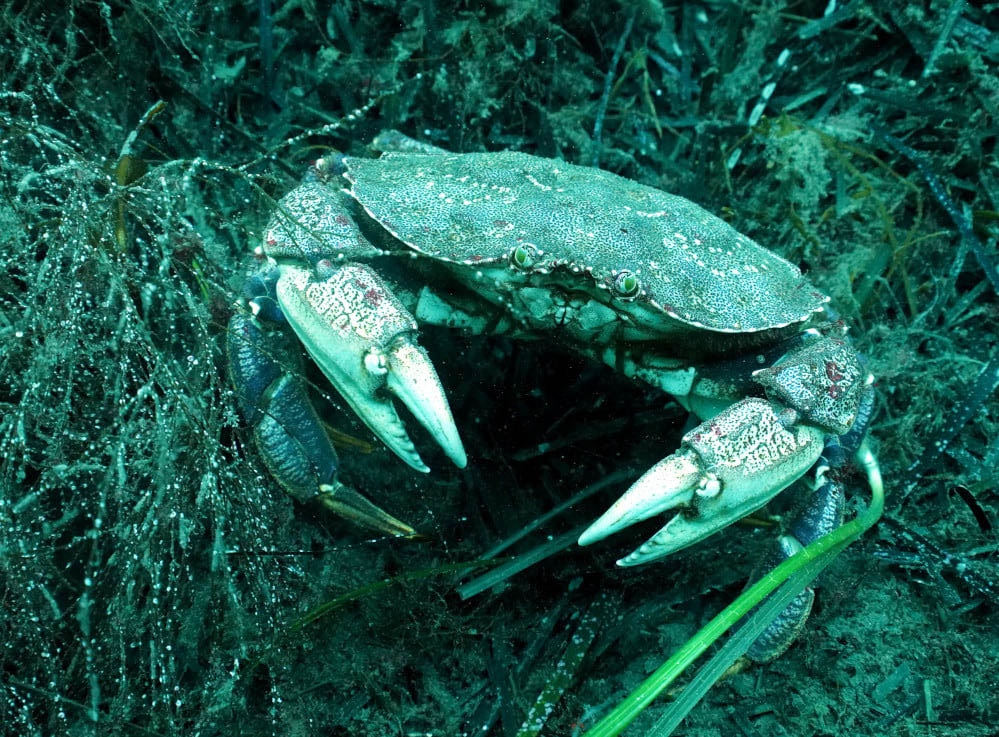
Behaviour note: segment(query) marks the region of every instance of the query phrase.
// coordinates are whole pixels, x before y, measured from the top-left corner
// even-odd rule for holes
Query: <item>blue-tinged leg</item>
[[[304,503],[317,501],[339,515],[364,526],[392,535],[411,536],[414,530],[338,480],[339,460],[328,435],[309,398],[302,382],[296,377],[302,367],[287,337],[279,330],[266,330],[254,315],[238,312],[230,319],[227,346],[230,379],[236,391],[242,413],[252,427],[256,443],[267,468],[278,483],[297,500]],[[267,297],[261,297],[253,303],[260,310],[268,307]]]
[[[765,562],[755,580],[771,570],[812,542],[840,526],[843,520],[844,494],[842,484],[831,475],[824,475],[806,507],[791,524],[790,533],[780,537],[774,550]],[[814,587],[808,587],[791,602],[760,635],[747,650],[746,655],[755,662],[764,663],[776,659],[797,639],[804,627],[815,599]]]
[[[850,461],[864,438],[872,416],[874,389],[867,385],[860,398],[856,419],[848,432],[841,436],[829,438],[817,465],[815,489],[805,506],[796,515],[790,524],[788,534],[781,537],[776,548],[762,568],[762,575],[771,570],[795,553],[842,525],[844,513],[845,494],[841,471]],[[799,635],[809,615],[815,596],[814,589],[810,587],[799,594],[753,643],[745,654],[753,661],[764,663],[776,659],[790,646]]]

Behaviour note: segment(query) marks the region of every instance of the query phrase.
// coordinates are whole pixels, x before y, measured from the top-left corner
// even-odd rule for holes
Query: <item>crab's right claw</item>
[[[649,470],[603,515],[581,535],[579,543],[585,546],[635,523],[667,510],[679,508],[680,512],[653,537],[617,564],[626,566],[649,562],[696,543],[760,507],[806,472],[818,458],[823,448],[824,431],[809,425],[793,423],[793,413],[778,415],[767,400],[748,398],[731,406],[685,435],[680,449]]]
[[[416,341],[417,323],[376,273],[364,264],[350,263],[335,266],[326,262],[316,270],[284,265],[275,290],[280,309],[310,356],[366,425],[398,456],[416,470],[425,472],[429,470],[418,454],[389,396],[393,394],[403,402],[457,466],[465,467],[467,458],[446,397],[436,372],[425,351]]]

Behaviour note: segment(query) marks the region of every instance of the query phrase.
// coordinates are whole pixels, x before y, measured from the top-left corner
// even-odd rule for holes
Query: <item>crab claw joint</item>
[[[651,468],[603,515],[586,530],[578,540],[581,545],[590,544],[637,522],[671,509],[681,510],[662,529],[636,550],[617,562],[620,566],[629,566],[649,562],[694,544],[760,507],[804,474],[819,457],[823,446],[823,431],[810,425],[794,424],[794,412],[777,413],[768,401],[750,397],[731,406],[685,435],[680,449]]]
[[[373,270],[362,264],[348,263],[323,270],[321,279],[309,268],[284,265],[276,289],[278,302],[289,323],[313,360],[365,424],[398,456],[415,470],[425,472],[429,470],[418,454],[391,400],[392,393],[402,401],[457,466],[465,467],[467,460],[447,399],[435,370],[424,350],[416,342],[417,322]]]

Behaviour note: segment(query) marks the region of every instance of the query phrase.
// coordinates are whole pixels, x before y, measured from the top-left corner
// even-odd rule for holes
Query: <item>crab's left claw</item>
[[[685,435],[680,449],[649,470],[603,515],[584,532],[578,541],[582,545],[590,544],[634,523],[670,509],[679,508],[679,513],[647,542],[618,562],[622,566],[636,565],[660,558],[697,542],[761,507],[769,500],[804,474],[818,458],[823,448],[824,431],[810,425],[796,423],[796,413],[786,410],[779,415],[768,401],[750,397],[731,406]]]
[[[277,301],[282,312],[311,357],[367,426],[398,456],[416,470],[425,472],[429,470],[420,457],[389,396],[393,394],[403,402],[457,466],[465,467],[467,458],[446,397],[436,372],[424,349],[416,343],[417,324],[408,311],[374,271],[363,264],[351,263],[336,266],[322,262],[316,271],[300,267],[283,266],[276,288]]]

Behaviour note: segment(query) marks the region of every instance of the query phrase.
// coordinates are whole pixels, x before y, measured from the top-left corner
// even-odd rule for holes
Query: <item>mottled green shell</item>
[[[640,277],[642,290],[636,298],[689,325],[725,332],[748,332],[780,327],[805,320],[828,299],[809,284],[795,266],[765,249],[693,202],[600,170],[514,152],[466,154],[389,153],[376,160],[348,158],[345,162],[354,197],[390,233],[420,252],[456,264],[479,265],[508,259],[514,246],[532,244],[543,253],[533,268],[548,271],[557,268],[569,269],[609,290],[617,273],[627,269]]]

